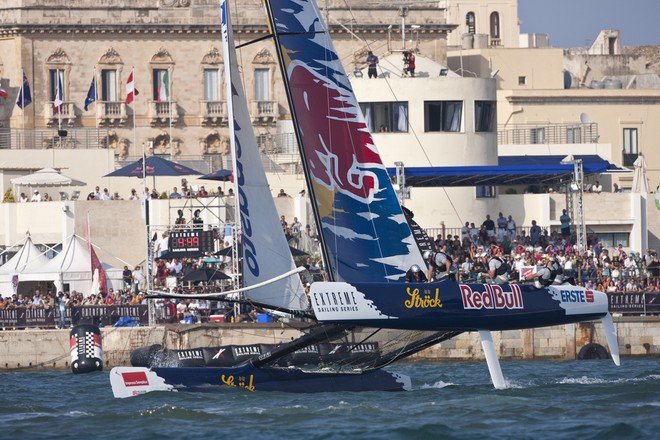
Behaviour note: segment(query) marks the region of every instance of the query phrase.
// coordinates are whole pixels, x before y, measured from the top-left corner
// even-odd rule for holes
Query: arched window
[[[471,11],[466,14],[466,20],[467,32],[470,34],[475,34],[476,32],[476,22],[475,13]]]
[[[497,12],[492,12],[490,15],[490,37],[493,39],[499,39],[500,37],[500,22],[499,13]]]

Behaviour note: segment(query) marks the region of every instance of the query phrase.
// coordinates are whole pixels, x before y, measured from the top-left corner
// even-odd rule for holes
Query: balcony
[[[126,106],[124,102],[116,101],[97,102],[97,116],[100,126],[111,127],[119,126],[120,127],[126,123],[127,117]]]
[[[498,127],[498,144],[522,145],[537,144],[597,144],[599,139],[598,130],[598,124],[594,123],[584,124],[580,123],[568,124],[549,124],[515,124]]]
[[[227,125],[228,117],[226,101],[200,101],[202,118],[202,126],[215,127],[222,125]]]
[[[151,127],[174,125],[178,122],[178,109],[176,101],[161,102],[151,101],[149,103],[148,117]]]
[[[273,123],[277,120],[278,114],[278,105],[277,101],[251,101],[251,110],[252,122],[256,124],[264,125]]]
[[[53,100],[44,104],[44,111],[47,127],[53,127],[66,126],[70,127],[74,126],[76,120],[75,107],[73,102],[64,102],[60,108],[60,112],[56,113],[54,111]]]

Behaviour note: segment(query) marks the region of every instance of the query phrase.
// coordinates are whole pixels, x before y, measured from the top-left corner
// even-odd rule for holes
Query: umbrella
[[[44,168],[31,174],[12,179],[10,180],[11,184],[19,186],[50,187],[68,186],[72,185],[77,186],[85,185],[85,183],[64,175],[51,168]]]
[[[146,176],[179,176],[198,175],[202,173],[191,168],[163,158],[158,156],[150,156],[146,158]],[[114,177],[118,176],[125,177],[133,177],[143,178],[143,161],[142,159],[114,171],[103,177]]]
[[[230,246],[222,249],[215,253],[216,256],[231,256],[232,254],[232,247]],[[289,246],[289,249],[293,257],[300,256],[304,256],[309,255],[309,254],[303,251],[293,247]]]
[[[644,157],[640,154],[635,161],[633,165],[634,167],[633,175],[632,192],[637,193],[648,194],[649,190],[647,175],[647,165]]]
[[[230,279],[230,277],[223,272],[219,270],[208,268],[202,268],[198,269],[195,269],[187,273],[183,276],[182,281],[188,281],[193,282],[204,281],[204,282]]]
[[[206,174],[199,178],[205,180],[226,181],[233,181],[232,171],[230,170],[220,169],[216,171],[208,174]]]

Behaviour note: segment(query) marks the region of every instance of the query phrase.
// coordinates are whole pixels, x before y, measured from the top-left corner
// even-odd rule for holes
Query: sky
[[[518,12],[521,33],[530,33],[549,34],[551,46],[561,48],[580,47],[590,45],[602,29],[620,29],[621,46],[660,45],[660,0],[518,0]]]

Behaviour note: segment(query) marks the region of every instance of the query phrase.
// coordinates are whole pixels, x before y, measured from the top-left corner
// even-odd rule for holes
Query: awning
[[[572,164],[560,164],[565,156],[499,156],[498,166],[468,166],[446,167],[404,167],[406,186],[413,187],[453,187],[491,185],[495,186],[504,185],[548,185],[572,180],[574,168]],[[597,155],[576,155],[574,159],[582,159],[584,176],[588,175],[618,172],[631,172],[631,170],[619,167],[603,159]],[[387,169],[389,176],[396,177],[396,168],[392,167]]]

